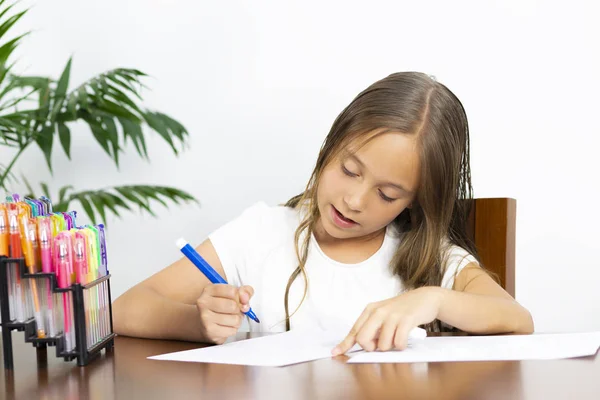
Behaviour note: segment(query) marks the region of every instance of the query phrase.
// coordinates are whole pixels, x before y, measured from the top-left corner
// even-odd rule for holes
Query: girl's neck
[[[334,237],[327,233],[320,220],[315,224],[314,235],[315,239],[321,249],[329,258],[342,263],[352,264],[359,263],[368,259],[380,249],[384,240],[386,232],[385,228],[364,236],[342,239]]]

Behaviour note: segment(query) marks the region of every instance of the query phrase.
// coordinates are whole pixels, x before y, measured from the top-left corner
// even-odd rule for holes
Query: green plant
[[[71,136],[69,124],[78,121],[85,121],[96,141],[115,163],[118,169],[120,156],[130,140],[140,157],[149,161],[146,145],[147,131],[154,132],[161,136],[177,156],[187,143],[188,133],[183,125],[168,115],[143,108],[139,103],[143,100],[141,96],[142,80],[147,75],[137,69],[117,68],[94,77],[73,89],[69,90],[71,59],[67,63],[58,81],[42,76],[22,76],[12,73],[14,63],[9,63],[10,57],[26,33],[9,40],[0,46],[0,146],[10,147],[14,155],[8,163],[0,159],[0,189],[9,190],[9,184],[20,181],[12,171],[24,151],[34,143],[43,151],[48,168],[52,174],[51,156],[58,142],[70,160]],[[72,202],[78,201],[94,224],[97,213],[105,222],[107,211],[120,217],[120,211],[127,211],[136,206],[154,216],[152,205],[154,200],[168,208],[168,202],[198,202],[194,197],[183,191],[172,187],[140,185],[117,186],[95,190],[77,191],[70,185],[59,188],[57,197],[50,196],[48,185],[41,183],[42,194],[55,199],[54,210],[66,211]],[[27,10],[9,15],[15,4],[6,5],[4,0],[0,0],[0,44],[9,30],[26,14]],[[26,177],[22,178],[31,195],[35,194]]]

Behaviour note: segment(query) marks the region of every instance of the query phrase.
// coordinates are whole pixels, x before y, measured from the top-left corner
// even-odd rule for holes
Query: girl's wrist
[[[439,317],[440,311],[444,303],[444,300],[448,290],[441,287],[435,286],[424,286],[417,289],[416,290],[422,291],[432,303],[435,310],[435,316],[436,320]]]

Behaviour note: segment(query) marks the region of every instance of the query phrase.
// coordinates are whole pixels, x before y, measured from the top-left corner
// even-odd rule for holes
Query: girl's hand
[[[440,308],[442,292],[433,287],[422,287],[383,301],[369,304],[358,319],[345,339],[333,349],[332,355],[336,356],[345,353],[357,343],[366,351],[398,349],[402,350],[406,348],[410,330],[420,325],[428,323],[436,319]]]
[[[196,303],[199,312],[202,325],[202,335],[209,343],[221,344],[225,342],[227,338],[236,334],[244,316],[241,312],[247,312],[249,309],[249,302],[255,291],[251,286],[245,286],[238,288],[230,285],[222,284],[211,284],[206,286]]]

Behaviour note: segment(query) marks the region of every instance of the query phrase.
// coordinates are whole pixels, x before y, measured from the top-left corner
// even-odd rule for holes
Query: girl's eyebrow
[[[413,192],[407,189],[402,185],[398,183],[390,182],[383,182],[384,187],[385,186],[391,186],[396,188],[407,193],[408,194],[413,194]],[[354,154],[350,153],[346,153],[347,158],[351,158],[352,159],[360,165],[362,169],[367,169],[364,163]]]

